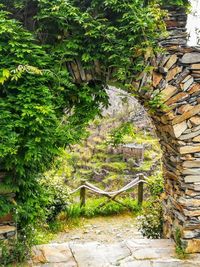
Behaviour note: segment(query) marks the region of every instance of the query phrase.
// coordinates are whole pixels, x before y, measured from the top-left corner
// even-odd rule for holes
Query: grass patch
[[[101,164],[101,168],[104,169],[108,170],[109,171],[121,173],[123,173],[124,170],[127,169],[127,165],[126,163],[121,161],[122,162],[110,162]]]
[[[44,227],[39,227],[34,230],[34,244],[37,245],[43,244],[47,244],[52,240],[54,239],[55,235],[56,234],[52,231],[51,230],[49,226],[47,227],[46,227],[42,226]]]
[[[66,218],[70,219],[71,218],[78,218],[82,216],[85,217],[89,218],[97,216],[107,216],[119,214],[129,211],[133,212],[133,214],[137,214],[139,213],[141,209],[136,200],[133,200],[129,198],[118,198],[119,201],[125,205],[122,205],[113,201],[111,201],[102,206],[100,205],[103,203],[108,200],[106,199],[108,198],[97,198],[95,199],[88,199],[85,207],[81,208],[79,203],[73,204],[68,208],[66,214]]]

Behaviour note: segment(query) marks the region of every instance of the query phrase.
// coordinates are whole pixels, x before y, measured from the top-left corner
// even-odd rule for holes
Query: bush
[[[33,244],[32,242],[33,240],[32,232],[30,228],[28,227],[22,231],[19,232],[16,239],[13,238],[6,242],[2,241],[0,243],[0,249],[1,253],[0,262],[0,266],[4,267],[5,266],[14,266],[9,264],[16,262],[21,262],[25,261],[29,259],[31,254],[31,250],[30,249]]]
[[[150,202],[149,202],[147,206],[143,208],[142,215],[138,217],[139,227],[139,228],[141,232],[144,237],[157,239],[162,238],[163,228],[163,216],[162,207],[159,201],[158,200],[154,200]]]
[[[110,134],[110,139],[108,143],[109,144],[114,147],[118,147],[120,144],[124,144],[125,142],[125,138],[128,134],[128,136],[134,138],[135,134],[135,130],[133,124],[130,122],[126,122],[124,123],[123,123],[119,126],[112,130]]]
[[[46,211],[46,218],[47,222],[49,222],[55,220],[58,214],[63,211],[66,211],[69,204],[69,198],[68,189],[67,185],[66,185],[63,177],[55,176],[51,176],[49,177],[44,177],[40,182],[40,183],[44,190],[47,197],[47,202],[45,207]]]
[[[147,188],[148,188],[150,192],[152,197],[156,197],[161,196],[159,195],[163,192],[164,186],[164,180],[162,174],[162,172],[160,171],[154,174],[154,175],[149,177],[147,180]]]

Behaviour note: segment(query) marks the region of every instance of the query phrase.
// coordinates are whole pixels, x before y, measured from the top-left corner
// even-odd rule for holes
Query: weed
[[[189,256],[186,254],[185,247],[184,248],[183,244],[181,240],[181,232],[179,228],[176,228],[174,236],[175,241],[176,245],[176,249],[175,249],[177,257],[180,259],[185,259]]]
[[[12,266],[11,263],[16,262],[20,263],[28,259],[30,255],[30,250],[31,244],[28,243],[29,239],[27,239],[23,236],[19,236],[17,239],[13,238],[14,239],[11,239],[6,243],[3,241],[0,242],[0,249],[1,253],[0,262],[0,266]]]

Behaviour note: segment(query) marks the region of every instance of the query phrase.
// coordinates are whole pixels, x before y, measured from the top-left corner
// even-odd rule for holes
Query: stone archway
[[[169,16],[166,20],[166,24],[169,34],[168,38],[160,41],[160,45],[165,48],[165,52],[149,60],[149,64],[155,68],[150,74],[144,73],[140,75],[140,79],[136,81],[132,80],[132,85],[137,88],[139,102],[143,105],[148,101],[162,97],[164,108],[158,107],[154,113],[149,113],[156,127],[157,135],[160,140],[163,153],[163,170],[165,182],[165,192],[162,197],[164,212],[164,234],[166,238],[174,237],[177,228],[181,231],[183,244],[189,253],[200,252],[200,49],[187,46],[187,35],[186,28],[187,16],[184,9],[179,7],[168,7]],[[83,69],[80,62],[75,61],[67,66],[76,83],[100,79],[101,71],[101,67],[96,61],[92,70],[88,72]],[[146,85],[150,88],[148,91],[144,89]],[[107,77],[107,82],[111,77]]]
[[[166,21],[167,28],[169,32],[169,37],[160,41],[160,45],[164,47],[166,51],[155,58],[150,59],[148,63],[155,68],[150,74],[143,73],[137,81],[131,80],[132,85],[137,88],[139,101],[143,106],[146,102],[162,95],[164,104],[169,108],[157,108],[156,112],[149,114],[154,122],[163,152],[163,164],[165,183],[165,192],[162,199],[164,210],[164,233],[167,238],[172,237],[177,228],[181,230],[183,243],[187,248],[187,252],[200,252],[200,50],[196,48],[187,47],[186,42],[187,33],[185,28],[187,17],[184,9],[175,7],[169,7],[169,17]],[[86,71],[81,67],[81,63],[78,60],[68,64],[69,71],[77,83],[101,79],[101,67],[96,61],[92,71]],[[3,234],[8,234],[15,229],[6,229],[5,226]],[[149,89],[148,91],[143,88],[148,85]],[[107,80],[111,79],[108,74]]]

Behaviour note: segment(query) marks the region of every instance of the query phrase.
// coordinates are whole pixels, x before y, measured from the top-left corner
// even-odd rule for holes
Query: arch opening
[[[152,58],[146,63],[153,67],[151,71],[142,73],[136,80],[134,76],[131,82],[132,87],[138,92],[137,97],[140,103],[149,110],[149,114],[153,120],[163,153],[163,170],[165,182],[165,192],[162,197],[162,201],[164,210],[164,234],[166,238],[175,237],[177,230],[180,231],[182,243],[188,253],[200,252],[200,186],[200,177],[199,173],[200,167],[200,67],[200,53],[198,47],[190,46],[187,43],[188,34],[186,29],[187,17],[185,9],[181,7],[173,6],[168,7],[169,15],[165,20],[168,32],[169,33],[167,38],[160,40],[160,45],[166,50]],[[108,82],[111,77],[107,77]],[[82,69],[79,72],[81,76]]]

